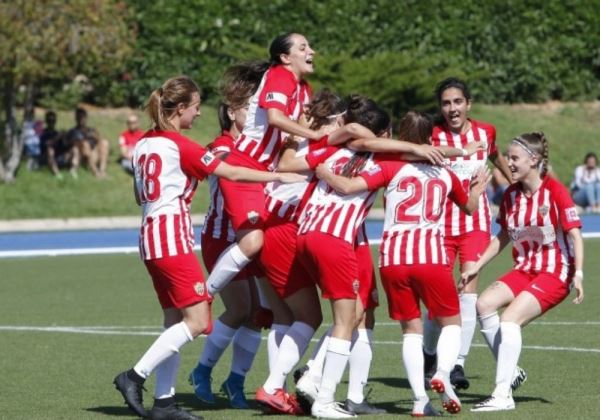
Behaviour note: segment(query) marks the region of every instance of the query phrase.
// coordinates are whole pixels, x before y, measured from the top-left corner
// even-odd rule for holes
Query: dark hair
[[[45,120],[47,124],[48,122],[52,117],[55,123],[57,119],[57,115],[55,111],[48,110],[45,115]]]
[[[75,111],[75,118],[78,122],[81,118],[86,117],[87,117],[87,112],[84,108],[78,107]]]
[[[346,124],[354,122],[362,125],[370,130],[377,136],[381,135],[390,128],[391,120],[389,114],[383,110],[372,100],[366,97],[359,95],[351,95],[348,99],[348,108],[345,119]],[[360,173],[366,164],[370,152],[359,152],[354,154],[350,160],[342,167],[341,176],[352,177]]]
[[[152,92],[146,105],[146,109],[155,129],[166,130],[173,130],[173,127],[168,120],[176,110],[179,104],[183,104],[187,106],[191,103],[194,92],[200,94],[200,89],[196,83],[188,76],[183,75],[171,78],[164,82],[162,86]]]
[[[543,132],[534,132],[530,133],[525,133],[518,136],[513,139],[513,142],[519,143],[530,151],[538,155],[540,159],[540,167],[539,165],[540,174],[543,178],[546,174],[548,169],[549,147],[547,139]]]
[[[347,110],[347,104],[343,99],[333,93],[328,89],[326,88],[314,94],[310,102],[307,107],[306,113],[307,119],[312,120],[310,128],[316,130],[331,122],[330,118],[331,116],[341,114]]]
[[[433,122],[431,117],[426,114],[413,111],[409,111],[400,121],[398,128],[398,135],[399,139],[405,141],[417,144],[429,144],[433,129]]]
[[[454,77],[450,77],[438,83],[436,87],[435,93],[438,103],[441,104],[442,96],[444,91],[450,88],[455,88],[461,90],[463,94],[467,101],[471,101],[472,98],[471,93],[466,83],[460,79]]]
[[[223,102],[220,102],[218,106],[218,111],[217,109],[219,124],[222,131],[229,130],[230,130],[232,126],[232,122],[228,114],[229,106]]]
[[[597,163],[598,161],[598,159],[596,153],[592,152],[588,152],[585,156],[584,160],[584,164],[588,162],[586,161],[591,158],[594,158]]]
[[[352,95],[347,99],[348,107],[344,122],[349,123],[354,122],[360,124],[369,129],[377,136],[380,135],[390,128],[391,120],[389,114],[378,106],[373,100],[361,95]]]
[[[269,67],[269,63],[262,61],[250,61],[236,64],[229,67],[225,70],[220,82],[220,90],[223,98],[223,102],[235,109],[245,106],[251,96],[256,92],[264,74]]]
[[[282,64],[281,57],[279,57],[283,54],[289,54],[292,46],[293,46],[292,36],[296,34],[295,32],[288,32],[277,36],[271,43],[269,48],[270,60],[270,65],[275,65]]]

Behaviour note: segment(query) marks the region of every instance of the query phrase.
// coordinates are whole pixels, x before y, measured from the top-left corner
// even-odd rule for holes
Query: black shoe
[[[378,408],[369,404],[366,398],[360,403],[356,403],[349,399],[346,400],[344,407],[347,411],[357,415],[361,414],[372,415],[385,414],[388,412],[384,409]]]
[[[454,388],[458,390],[463,389],[465,390],[469,388],[470,384],[468,380],[465,376],[463,367],[459,365],[455,365],[450,374],[450,381]]]
[[[297,369],[294,371],[293,376],[294,384],[298,384],[297,383],[304,374],[304,373],[310,368],[306,365],[302,367]]]
[[[151,410],[148,415],[148,419],[153,420],[203,420],[203,417],[195,415],[178,407],[176,404],[172,404],[165,407],[159,407],[155,405]]]
[[[310,414],[311,413],[312,405],[313,402],[307,398],[304,394],[297,392],[296,392],[295,396],[298,403],[298,404],[304,413]]]
[[[424,381],[426,390],[432,389],[430,383],[432,378],[435,374],[437,370],[437,354],[430,355],[423,350],[424,360]]]
[[[139,383],[129,378],[127,371],[126,371],[119,374],[113,381],[115,387],[122,395],[128,407],[140,417],[146,417],[148,413],[147,412],[143,405],[143,398],[142,391],[144,390],[143,383]]]

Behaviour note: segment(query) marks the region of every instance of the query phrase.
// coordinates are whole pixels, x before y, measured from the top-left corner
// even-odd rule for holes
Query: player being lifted
[[[194,240],[190,212],[190,206],[198,182],[211,174],[237,181],[262,182],[274,181],[291,182],[301,181],[305,177],[295,174],[273,173],[232,166],[221,161],[197,143],[180,134],[181,130],[189,129],[200,112],[200,90],[193,80],[185,76],[179,76],[168,80],[151,94],[147,106],[149,116],[154,127],[137,142],[134,154],[134,189],[136,201],[142,208],[143,217],[139,243],[141,256],[151,278],[164,314],[164,330],[134,367],[118,375],[114,380],[114,384],[124,398],[127,405],[139,416],[154,419],[199,419],[195,415],[179,409],[174,402],[175,386],[180,360],[179,349],[202,333],[209,333],[211,328],[209,297],[200,265],[193,251]],[[142,393],[144,381],[156,370],[155,404],[149,412],[144,408]]]
[[[496,131],[493,125],[469,118],[469,113],[472,103],[471,93],[465,82],[455,78],[448,78],[439,83],[436,89],[436,98],[440,107],[442,121],[434,126],[432,136],[432,145],[437,146],[450,146],[462,149],[474,142],[483,142],[485,147],[472,155],[459,156],[450,158],[450,167],[462,182],[464,188],[468,189],[469,182],[477,170],[485,165],[489,159],[509,181],[511,173],[502,154],[498,152],[496,145]],[[461,273],[470,268],[484,251],[490,240],[491,217],[489,203],[486,194],[482,194],[477,211],[470,216],[463,212],[455,202],[447,200],[445,215],[445,246],[449,264],[453,267],[458,256]],[[458,389],[467,389],[470,384],[464,373],[465,360],[468,354],[476,325],[477,277],[460,292],[460,306],[462,325],[461,348],[456,362],[451,374],[451,382]],[[424,336],[425,370],[426,382],[435,371],[435,352],[439,330],[437,325],[426,318]]]
[[[430,314],[442,328],[438,343],[438,368],[432,380],[433,389],[442,394],[443,406],[448,412],[455,413],[461,410],[460,403],[450,384],[449,376],[459,351],[461,328],[458,297],[444,247],[443,222],[446,201],[450,198],[464,211],[471,213],[477,208],[480,195],[485,191],[489,173],[481,170],[470,184],[471,193],[468,198],[460,181],[450,170],[421,161],[409,162],[400,160],[395,155],[380,155],[375,158],[375,165],[352,178],[337,175],[322,167],[317,168],[317,175],[343,194],[353,194],[385,188],[385,222],[379,261],[381,277],[388,299],[390,318],[400,321],[404,335],[403,342],[403,360],[415,399],[412,416],[434,416],[439,414],[430,404],[424,387],[422,342],[423,334],[419,301],[423,301]],[[400,122],[399,139],[419,144],[428,144],[432,129],[432,122],[424,115],[410,111]],[[466,149],[468,154],[478,151],[478,146],[474,143]]]
[[[501,227],[501,231],[491,242],[479,260],[462,274],[462,285],[466,287],[478,274],[508,243],[512,241],[513,269],[501,277],[483,292],[476,303],[484,336],[497,361],[496,378],[496,387],[489,398],[473,407],[471,411],[491,411],[510,410],[515,408],[511,387],[522,347],[521,329],[526,325],[567,298],[572,287],[576,290],[575,304],[581,303],[584,297],[583,284],[583,268],[584,250],[581,232],[581,223],[569,192],[560,182],[546,174],[547,170],[549,149],[547,139],[543,133],[527,133],[514,138],[509,146],[508,163],[515,183],[508,188],[503,196],[497,221]],[[504,311],[500,317],[497,311],[504,307]]]

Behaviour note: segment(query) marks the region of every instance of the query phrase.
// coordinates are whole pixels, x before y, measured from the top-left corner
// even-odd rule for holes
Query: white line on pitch
[[[534,321],[529,325],[552,326],[575,326],[579,325],[586,326],[595,326],[600,325],[600,321]],[[384,327],[391,326],[399,326],[399,322],[376,322],[376,326],[380,326]]]
[[[0,325],[0,331],[14,331],[65,333],[103,335],[147,336],[158,336],[161,331],[134,331],[125,329],[121,330],[110,328],[104,330],[97,327],[74,327],[70,326],[66,327],[50,326],[52,327],[32,326],[20,326]],[[562,351],[569,352],[592,353],[600,354],[600,349],[592,348],[569,347],[559,346],[551,346],[523,345],[524,349],[547,351]],[[401,341],[387,341],[374,340],[372,344],[381,345],[401,345]],[[487,348],[486,344],[473,343],[473,347]],[[317,342],[319,339],[313,339],[312,342]],[[263,341],[268,338],[262,337]]]

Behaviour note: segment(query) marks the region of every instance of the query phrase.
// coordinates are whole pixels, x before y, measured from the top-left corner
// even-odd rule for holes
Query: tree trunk
[[[10,76],[5,79],[4,92],[4,104],[6,120],[5,131],[4,156],[0,160],[0,178],[6,183],[12,183],[15,179],[15,174],[20,163],[23,150],[24,138],[19,132],[15,116],[15,92],[13,80]],[[30,85],[27,92],[26,115],[30,115],[33,120],[33,101],[34,97],[33,86]]]

